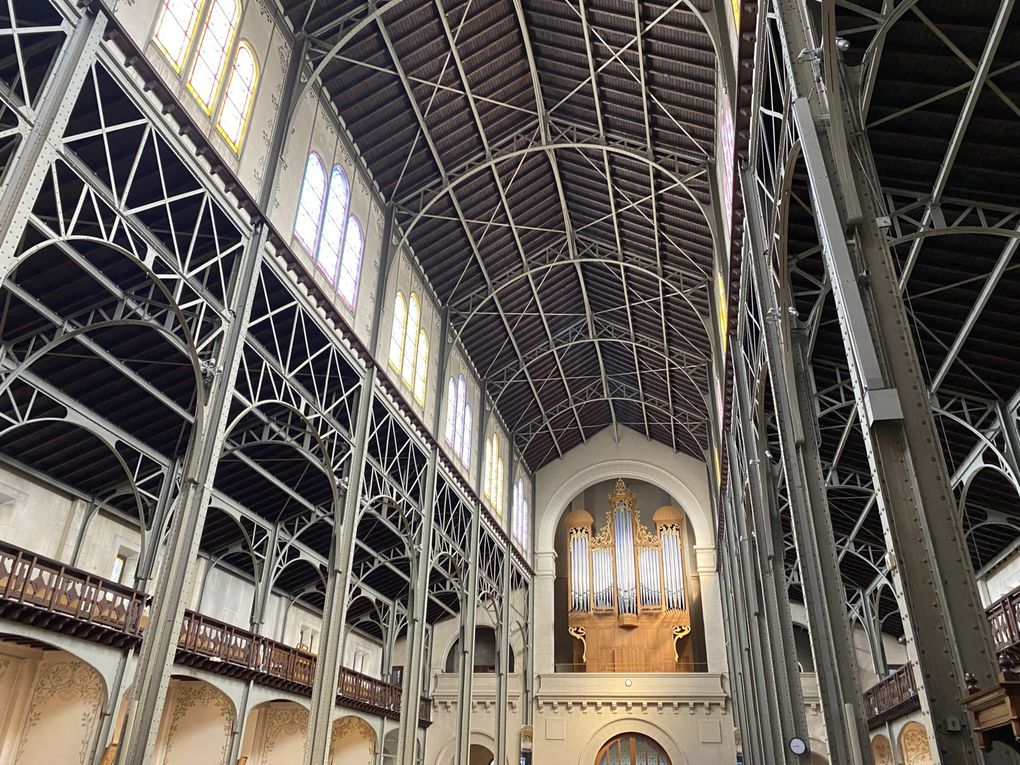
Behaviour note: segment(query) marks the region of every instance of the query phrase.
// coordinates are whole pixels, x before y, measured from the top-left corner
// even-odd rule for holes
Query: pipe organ
[[[603,525],[596,531],[593,517],[584,510],[573,510],[564,519],[568,534],[569,601],[568,630],[575,638],[575,664],[581,664],[586,671],[680,671],[693,669],[690,648],[682,640],[691,630],[685,583],[684,556],[686,525],[683,513],[673,506],[661,507],[653,516],[654,532],[641,523],[634,495],[620,479],[609,499],[609,508]]]

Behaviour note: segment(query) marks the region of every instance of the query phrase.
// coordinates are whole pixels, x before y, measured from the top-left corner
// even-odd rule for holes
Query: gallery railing
[[[0,616],[15,621],[29,623],[114,646],[133,648],[141,642],[149,596],[142,592],[0,541]],[[303,695],[310,695],[315,671],[316,655],[186,609],[179,636],[177,662],[240,678]],[[337,704],[393,719],[399,716],[401,687],[342,667],[338,679]],[[419,710],[419,723],[428,726],[431,721],[431,699],[422,697]]]
[[[911,664],[907,663],[900,667],[864,692],[865,711],[868,716],[868,725],[872,728],[920,709],[919,698]]]

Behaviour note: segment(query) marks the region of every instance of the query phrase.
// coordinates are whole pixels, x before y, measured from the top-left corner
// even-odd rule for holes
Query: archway
[[[593,765],[671,765],[669,758],[663,748],[651,738],[642,734],[634,733],[626,733],[614,737],[604,745],[596,757]]]
[[[874,765],[894,765],[894,760],[891,745],[889,740],[885,735],[878,734],[872,739],[871,744]]]
[[[556,578],[553,583],[553,639],[555,666],[557,672],[680,672],[703,671],[708,667],[700,582],[695,557],[694,528],[680,501],[660,485],[642,480],[609,478],[584,488],[562,508],[554,542]],[[673,640],[661,639],[672,634]]]
[[[334,721],[332,725],[330,748],[330,765],[362,765],[373,762],[377,741],[375,732],[369,723],[362,718],[352,715],[342,717]]]
[[[36,641],[20,640],[16,643],[0,639],[0,695],[9,711],[0,721],[0,740],[10,746],[13,753],[8,761],[13,765],[30,765],[37,762],[52,765],[78,765],[89,758],[95,745],[106,697],[106,688],[101,675],[94,667],[64,651]]]
[[[903,727],[899,735],[899,747],[904,765],[932,765],[933,761],[928,733],[924,726],[916,722],[910,722]]]
[[[157,736],[155,760],[163,765],[189,765],[200,762],[214,762],[225,763],[229,757],[230,737],[235,721],[234,705],[226,695],[210,683],[190,677],[175,676],[171,678]]]
[[[249,713],[244,729],[244,736],[240,752],[242,758],[247,756],[249,762],[256,762],[262,765],[286,765],[300,760],[303,754],[308,722],[308,709],[294,702],[281,700],[275,700],[256,705]]]
[[[497,671],[498,658],[497,632],[491,627],[480,626],[476,628],[474,648],[474,673],[492,673]],[[448,650],[444,664],[444,671],[448,673],[455,673],[460,671],[460,664],[461,658],[459,637],[457,638]],[[510,647],[508,659],[509,672],[513,673],[515,669],[514,651]]]
[[[479,744],[471,744],[469,754],[469,765],[493,765],[494,761],[494,755],[486,746]]]

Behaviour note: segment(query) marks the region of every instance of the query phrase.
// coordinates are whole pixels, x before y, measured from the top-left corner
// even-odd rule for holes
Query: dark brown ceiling
[[[707,281],[712,270],[712,240],[699,206],[708,203],[707,175],[700,172],[714,152],[715,62],[712,43],[697,15],[684,3],[583,2],[485,0],[469,2],[405,0],[362,29],[324,67],[321,80],[386,199],[396,202],[398,219],[461,338],[532,469],[537,469],[606,427],[629,427],[702,460],[707,447],[706,408],[708,340],[701,317],[708,315]],[[347,32],[338,22],[358,7],[350,3],[280,0],[290,23],[312,36],[311,57],[316,61]],[[689,193],[675,181],[690,174]],[[711,1],[698,0],[696,7],[709,12]]]

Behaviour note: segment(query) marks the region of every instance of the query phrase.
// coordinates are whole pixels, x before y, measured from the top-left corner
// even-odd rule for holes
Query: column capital
[[[698,574],[715,574],[717,566],[717,554],[715,546],[703,545],[694,545],[696,569]]]
[[[534,554],[534,569],[536,577],[555,577],[557,552],[551,551],[536,551]]]

